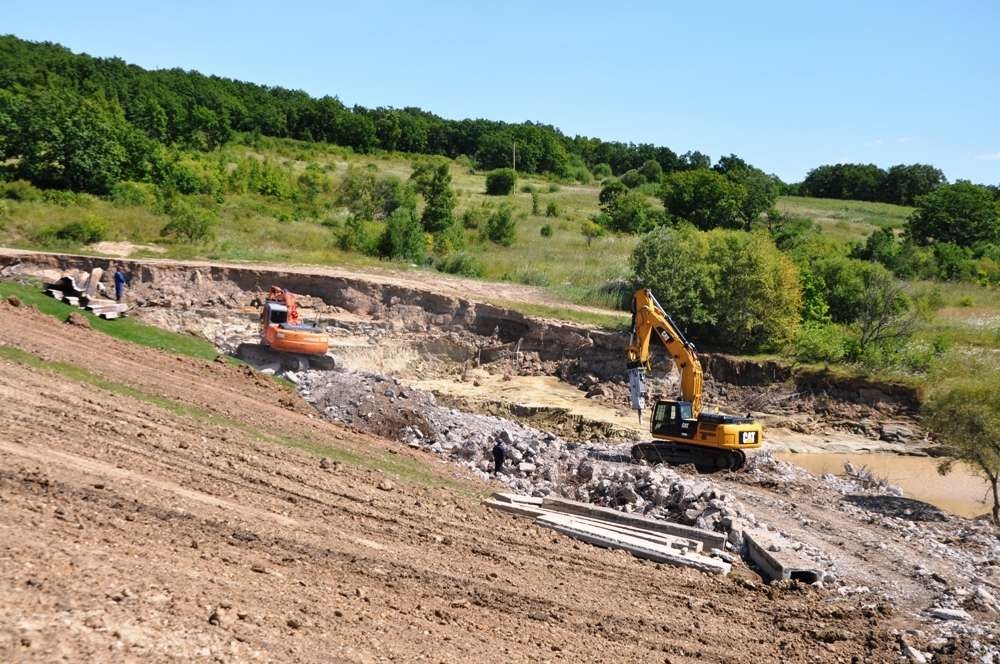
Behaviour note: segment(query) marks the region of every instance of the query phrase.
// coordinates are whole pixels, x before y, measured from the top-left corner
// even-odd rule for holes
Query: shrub
[[[66,190],[50,189],[44,191],[43,198],[45,202],[61,206],[61,207],[84,206],[90,203],[89,196],[91,195]]]
[[[497,209],[490,214],[484,227],[484,235],[492,242],[505,246],[511,246],[515,238],[516,230],[516,221],[514,218],[512,209],[509,204],[504,203]]]
[[[623,184],[625,184],[628,188],[633,189],[647,182],[646,178],[636,169],[632,169],[622,174],[620,179]]]
[[[526,268],[521,268],[516,271],[512,279],[509,280],[526,285],[537,286],[547,286],[551,283],[548,275],[540,271]]]
[[[532,192],[531,195],[532,204],[531,213],[534,217],[540,214],[539,197],[537,192]]]
[[[540,235],[543,237],[551,237],[553,234],[553,229],[551,224],[544,224],[540,229]]]
[[[632,264],[639,281],[653,290],[666,309],[682,326],[691,328],[696,335],[738,350],[755,350],[782,346],[792,339],[799,324],[802,295],[795,266],[766,236],[739,231],[716,230],[702,233],[687,224],[674,227],[661,227],[644,236],[632,254]]]
[[[599,179],[607,178],[612,176],[612,170],[609,164],[603,162],[597,164],[593,167],[592,172],[594,176]]]
[[[83,221],[73,221],[58,227],[45,230],[40,233],[38,239],[43,242],[51,238],[75,244],[92,244],[104,239],[107,229],[103,221],[89,214]]]
[[[463,252],[459,252],[447,256],[438,260],[435,264],[435,269],[442,272],[469,277],[483,277],[483,268],[473,257]]]
[[[484,201],[483,204],[477,207],[471,207],[462,212],[461,216],[462,226],[467,229],[477,229],[483,226],[488,218],[493,209],[492,205]]]
[[[500,168],[488,172],[486,176],[486,193],[489,195],[508,195],[513,191],[516,183],[517,176],[515,170],[508,168]]]
[[[529,183],[523,185],[520,189],[522,193],[533,193],[537,192],[537,188],[533,185]]]
[[[423,263],[426,252],[426,246],[422,224],[413,209],[402,208],[396,211],[388,218],[378,244],[378,252],[381,257],[386,258],[407,260],[418,263]]]
[[[554,201],[549,201],[546,207],[545,216],[548,217],[558,217],[560,213],[559,205]]]
[[[831,323],[821,323],[813,322],[803,325],[800,329],[788,351],[790,355],[801,361],[808,362],[821,362],[834,363],[842,361],[846,357],[848,350],[848,338],[840,327]]]
[[[201,207],[195,206],[183,201],[178,201],[173,205],[170,213],[171,219],[160,231],[160,235],[164,237],[172,237],[178,240],[189,243],[200,242],[209,239],[212,235],[212,230],[215,220],[215,216],[212,212]]]
[[[131,206],[139,206],[148,208],[152,208],[156,203],[155,187],[151,184],[127,181],[122,181],[113,185],[110,194],[113,204],[120,207]]]
[[[43,197],[43,192],[26,180],[15,180],[2,185],[3,198],[25,202],[40,201]]]
[[[560,185],[556,183],[551,183],[548,188],[549,193],[556,193],[560,191],[561,189]]]

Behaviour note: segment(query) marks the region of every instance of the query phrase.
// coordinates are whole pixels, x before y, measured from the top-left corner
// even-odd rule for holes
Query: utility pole
[[[516,173],[516,140],[512,145],[512,164],[513,164],[512,168]]]

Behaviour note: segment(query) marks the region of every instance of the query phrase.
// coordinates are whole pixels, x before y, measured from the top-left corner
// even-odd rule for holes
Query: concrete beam
[[[597,546],[625,550],[637,557],[671,565],[689,567],[708,573],[727,575],[731,570],[731,565],[719,559],[712,558],[696,553],[681,553],[669,547],[647,541],[640,538],[582,522],[575,517],[563,514],[548,514],[537,518],[535,523],[566,535]]]
[[[746,529],[744,533],[749,558],[768,582],[784,579],[791,579],[811,584],[822,580],[823,572],[816,563],[788,547],[784,539],[764,530],[758,529]]]
[[[552,511],[583,516],[604,521],[618,523],[636,528],[664,533],[677,537],[701,542],[705,549],[725,549],[726,535],[667,521],[649,519],[641,516],[607,508],[556,497],[547,497],[542,500],[542,506]]]

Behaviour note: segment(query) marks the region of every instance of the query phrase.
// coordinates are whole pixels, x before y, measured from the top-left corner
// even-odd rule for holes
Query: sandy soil
[[[0,358],[0,569],[0,661],[162,661],[205,657],[223,661],[590,661],[725,662],[749,652],[760,661],[895,661],[897,642],[887,633],[892,620],[857,598],[832,596],[808,587],[766,587],[743,567],[726,579],[636,561],[628,556],[582,545],[480,507],[480,496],[491,487],[454,476],[455,470],[426,456],[321,420],[296,395],[267,378],[231,365],[180,358],[125,344],[26,310],[0,303],[0,342],[53,362],[69,363],[101,378],[101,388],[58,372]],[[346,461],[321,467],[319,456],[297,447],[334,447]],[[396,472],[369,467],[377,461]]]

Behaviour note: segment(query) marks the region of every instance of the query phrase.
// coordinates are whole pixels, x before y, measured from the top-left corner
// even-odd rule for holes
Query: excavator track
[[[688,444],[660,441],[649,441],[635,444],[630,451],[634,461],[645,461],[652,464],[665,463],[672,465],[680,465],[693,464],[700,473],[710,473],[725,470],[735,471],[743,467],[747,461],[744,451],[720,449]]]
[[[240,359],[257,368],[279,365],[283,371],[303,371],[308,369],[327,370],[333,370],[335,366],[334,358],[328,355],[308,355],[275,351],[261,344],[242,343],[237,347],[235,355]]]

